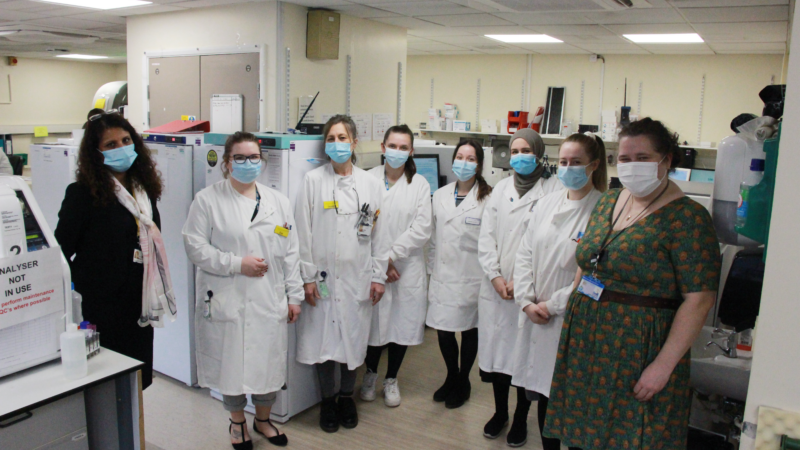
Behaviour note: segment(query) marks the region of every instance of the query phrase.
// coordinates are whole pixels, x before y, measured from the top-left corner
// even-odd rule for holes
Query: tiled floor
[[[495,411],[491,386],[480,382],[476,363],[472,373],[472,397],[463,407],[453,410],[446,409],[443,404],[433,402],[432,394],[444,380],[444,364],[440,355],[435,330],[427,329],[424,345],[409,348],[399,375],[402,403],[397,409],[384,406],[381,389],[377,401],[367,403],[357,399],[360,424],[353,430],[342,429],[334,434],[325,433],[318,427],[319,407],[314,407],[298,415],[279,427],[289,437],[289,448],[308,449],[508,449],[504,434],[496,440],[488,440],[482,436],[483,427]],[[158,374],[153,385],[144,392],[145,432],[148,450],[195,450],[231,448],[227,432],[229,415],[224,411],[220,402],[210,397],[207,389],[193,388]],[[534,402],[529,417],[529,440],[524,449],[542,449],[535,417],[536,406]],[[256,449],[273,448],[262,436],[252,433]],[[385,352],[380,368],[379,387],[385,370],[386,357]],[[515,394],[513,390],[510,401],[511,415],[515,406]],[[360,389],[362,366],[356,387]],[[248,413],[248,421],[252,427],[253,418]]]

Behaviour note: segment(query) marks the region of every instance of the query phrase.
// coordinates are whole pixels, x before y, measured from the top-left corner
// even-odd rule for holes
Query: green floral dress
[[[588,450],[623,449],[685,449],[691,397],[689,382],[690,356],[688,352],[675,368],[666,387],[646,403],[634,399],[633,389],[643,371],[657,356],[668,336],[675,314],[674,310],[631,306],[608,302],[600,303],[575,291],[571,296],[562,331],[544,432],[545,436],[562,439],[562,444]],[[597,269],[596,276],[607,290],[636,295],[666,298],[682,298],[681,294],[718,290],[721,261],[718,243],[710,215],[702,206],[687,197],[675,200],[629,227],[607,247],[606,256]],[[592,274],[591,255],[598,251],[611,225],[611,217],[621,190],[611,190],[601,198],[592,214],[586,232],[577,249],[576,259],[584,274]]]

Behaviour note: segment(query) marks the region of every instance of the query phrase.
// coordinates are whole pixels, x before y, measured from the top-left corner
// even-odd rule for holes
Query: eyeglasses
[[[338,202],[336,199],[336,188],[334,188],[333,191],[334,207],[337,215],[341,215],[343,216],[359,214],[362,212],[358,211],[349,213],[344,213],[339,211],[338,206]],[[361,204],[360,203],[360,199],[357,191],[354,186],[352,189],[355,191],[357,199],[356,204],[357,205]]]
[[[97,114],[93,115],[88,118],[88,121],[91,122],[98,120],[107,115],[115,114],[119,114],[119,111],[116,109],[111,109],[113,110],[105,111],[102,113]]]
[[[239,164],[243,164],[248,161],[253,164],[257,164],[261,162],[262,158],[260,154],[255,155],[244,156],[246,155],[233,155],[232,159],[235,163]]]

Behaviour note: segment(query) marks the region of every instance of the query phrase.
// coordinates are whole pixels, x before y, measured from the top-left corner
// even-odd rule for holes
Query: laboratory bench
[[[0,379],[0,449],[52,449],[67,450],[90,449],[115,450],[137,450],[141,448],[143,439],[143,422],[141,412],[141,390],[140,371],[144,363],[104,348],[99,353],[88,360],[88,375],[80,379],[69,380],[64,377],[60,358]]]

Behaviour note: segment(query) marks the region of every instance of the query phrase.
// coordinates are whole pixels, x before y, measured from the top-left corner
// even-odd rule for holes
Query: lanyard
[[[592,276],[594,278],[599,264],[604,258],[608,246],[622,234],[630,228],[628,227],[619,230],[609,241],[609,238],[616,224],[623,214],[625,208],[633,195],[629,195],[622,207],[618,216],[613,221],[607,233],[599,250],[591,255],[590,263],[594,265]],[[651,201],[636,217],[631,223],[637,222],[642,215],[665,193],[669,186],[669,181],[665,187],[658,196]]]
[[[456,185],[454,189],[454,201],[457,207],[458,205],[458,186]],[[462,202],[469,194],[469,193],[462,197]]]
[[[384,171],[384,178],[386,190],[389,191],[390,189],[390,187],[387,174],[386,175],[386,171]]]
[[[251,222],[255,219],[259,211],[261,196],[256,186],[256,204],[253,215],[251,219]]]

